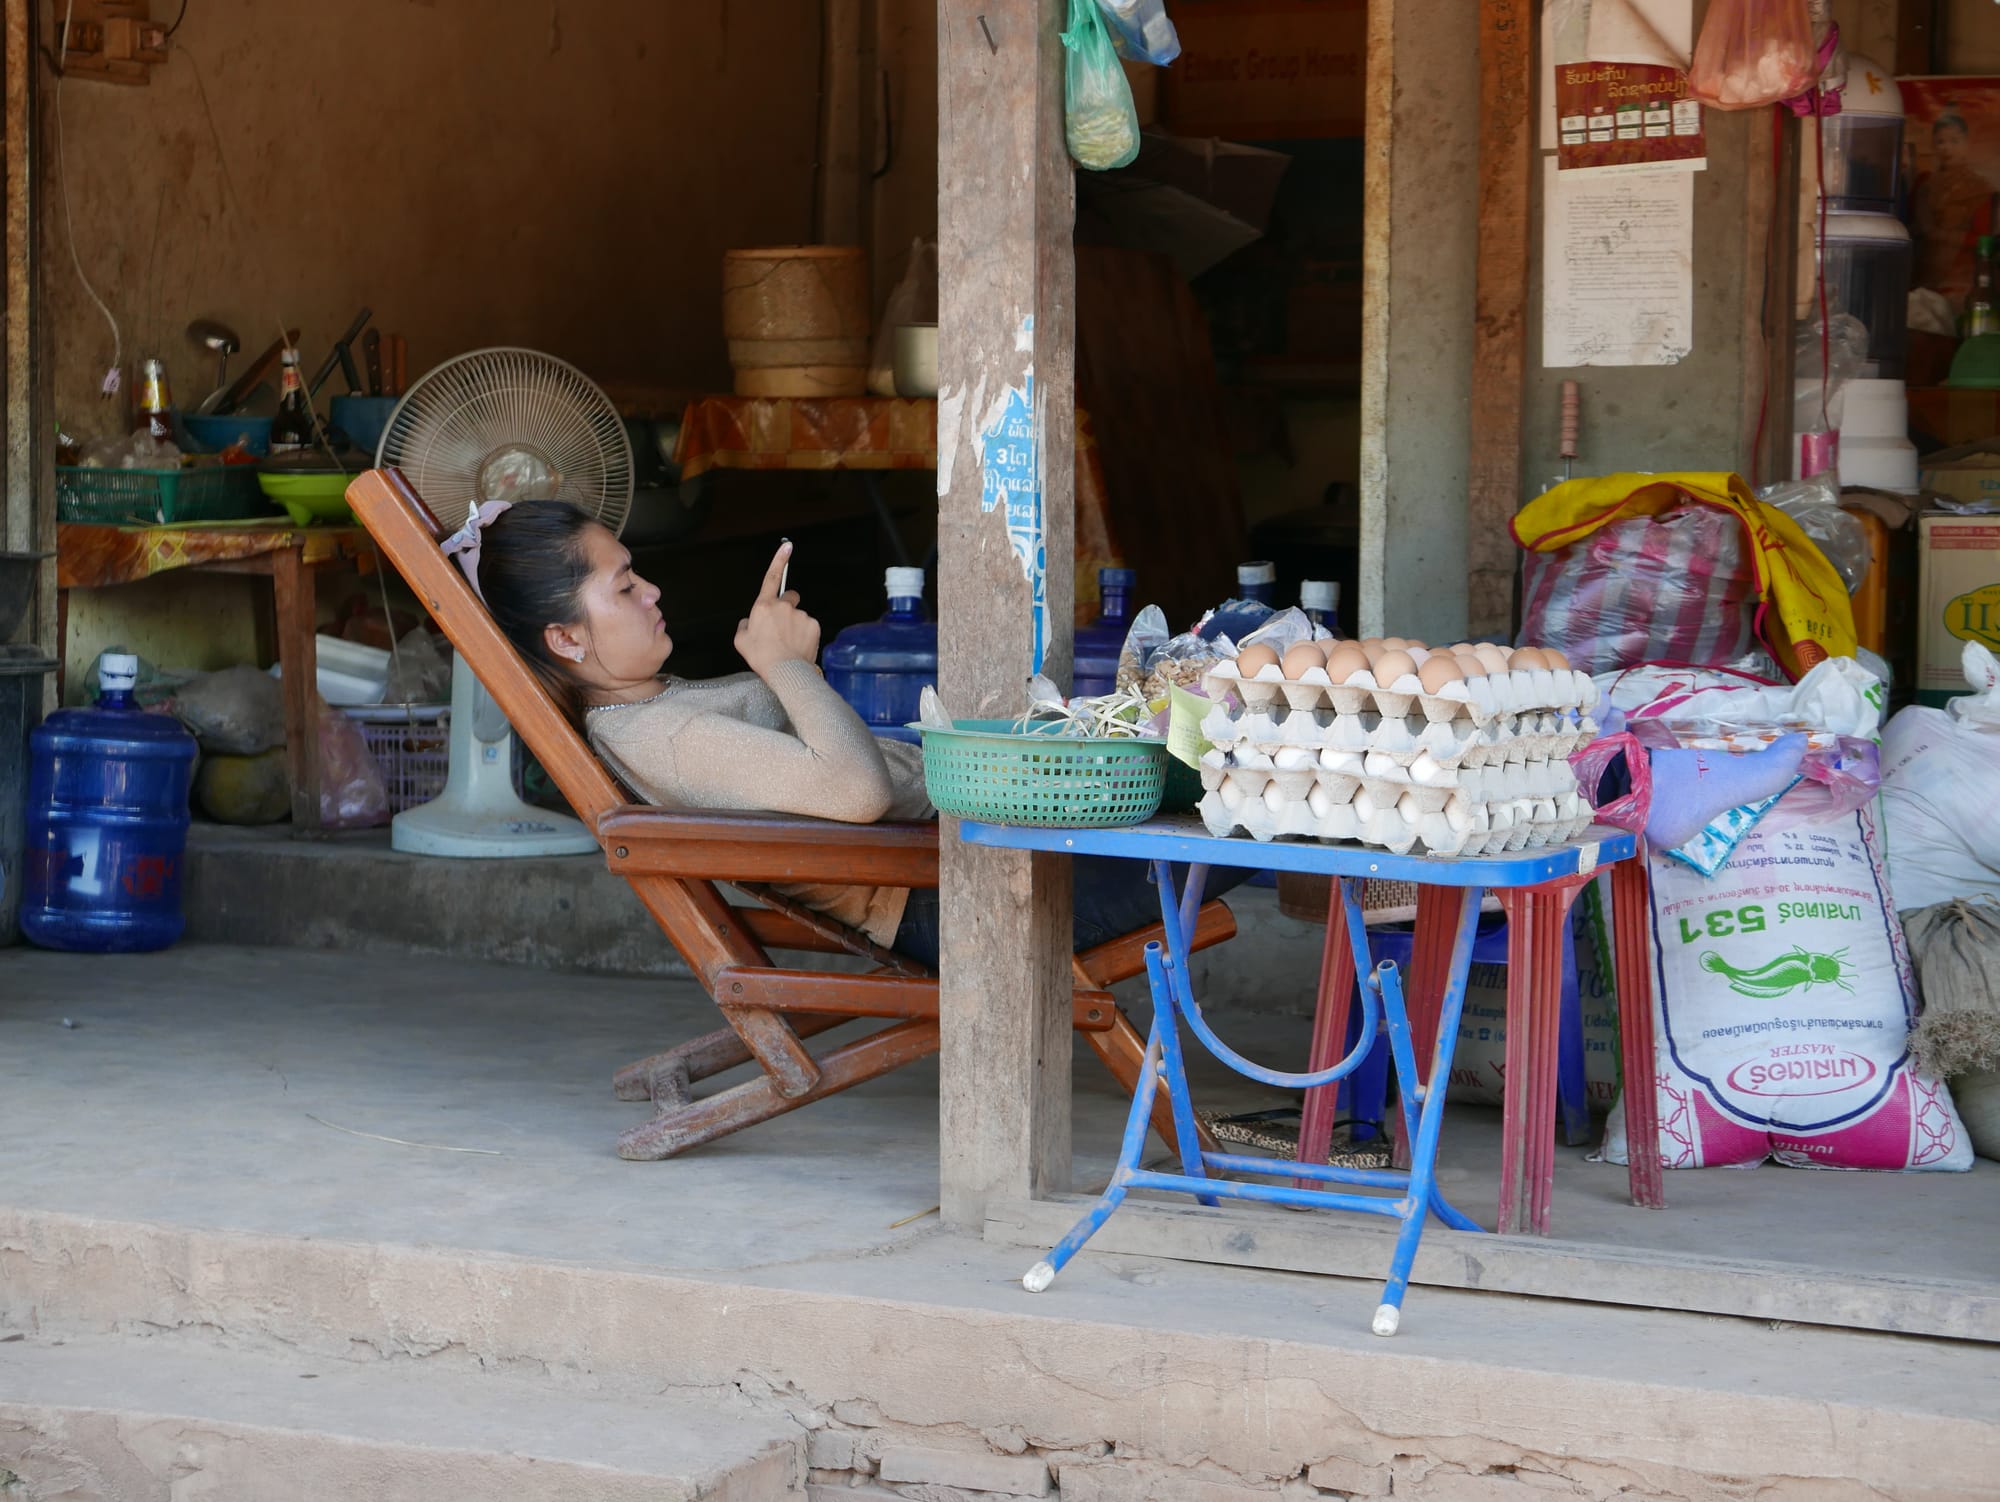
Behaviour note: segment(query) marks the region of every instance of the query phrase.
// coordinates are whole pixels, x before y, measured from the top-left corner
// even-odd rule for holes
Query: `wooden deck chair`
[[[447,532],[397,471],[371,470],[355,478],[347,492],[353,511],[474,672],[603,848],[716,1003],[728,1026],[618,1070],[613,1085],[618,1098],[654,1102],[654,1119],[622,1134],[617,1152],[633,1160],[659,1160],[869,1080],[938,1050],[938,982],[922,965],[772,891],[771,883],[812,882],[936,888],[939,834],[935,823],[856,825],[792,816],[673,812],[633,805],[507,642],[439,544]],[[1144,970],[1144,945],[1162,932],[1156,924],[1076,956],[1075,1026],[1128,1092],[1136,1086],[1145,1043],[1106,988]],[[862,973],[786,968],[773,963],[773,950],[856,955],[873,967]],[[850,1021],[892,1020],[815,1058],[802,1040]],[[1223,903],[1211,901],[1202,910],[1194,944],[1201,949],[1233,936],[1235,921]],[[757,1077],[700,1099],[691,1096],[692,1083],[755,1060]],[[1153,1121],[1164,1142],[1175,1144],[1164,1091]],[[761,905],[733,906],[718,888],[727,883]]]

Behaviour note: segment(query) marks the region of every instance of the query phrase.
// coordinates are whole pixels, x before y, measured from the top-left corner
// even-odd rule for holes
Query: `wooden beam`
[[[4,138],[4,211],[0,216],[6,255],[0,370],[4,372],[4,426],[0,428],[0,549],[51,553],[38,573],[35,609],[27,625],[27,638],[53,657],[60,653],[59,604],[53,551],[55,544],[52,399],[47,379],[48,343],[44,328],[38,247],[43,105],[37,49],[39,24],[36,0],[4,0],[4,19],[0,21],[0,76],[4,76],[4,117],[0,119],[0,138]],[[49,673],[44,682],[42,711],[55,707],[58,677]]]
[[[1898,74],[1923,76],[1940,72],[1938,65],[1944,29],[1944,0],[1900,0],[1897,16],[1897,38],[1894,65]]]
[[[940,693],[957,717],[1012,715],[1025,705],[1025,680],[1036,668],[1068,681],[1073,580],[1074,183],[1063,134],[1065,0],[983,0],[980,7],[940,0],[938,10],[940,289],[939,501]],[[1069,1177],[1071,883],[1064,857],[963,846],[948,819],[941,832],[941,1206],[947,1224],[978,1226],[988,1198],[1060,1192]]]
[[[1469,634],[1476,636],[1511,632],[1516,552],[1508,527],[1521,502],[1523,384],[1529,287],[1529,214],[1533,127],[1533,68],[1535,8],[1531,0],[1480,0],[1477,296],[1471,410],[1468,556]]]

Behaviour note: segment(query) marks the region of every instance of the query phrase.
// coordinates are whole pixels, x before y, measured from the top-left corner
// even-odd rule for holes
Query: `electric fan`
[[[442,523],[455,530],[485,501],[561,500],[573,503],[617,533],[624,527],[633,496],[633,456],[627,431],[615,407],[597,386],[565,361],[527,349],[491,348],[462,355],[428,372],[412,385],[391,414],[376,454],[377,467],[398,469]],[[579,821],[529,806],[516,795],[513,783],[514,737],[510,724],[462,658],[454,653],[447,783],[438,799],[394,816],[391,845],[398,851],[450,857],[489,858],[595,853],[598,841]]]

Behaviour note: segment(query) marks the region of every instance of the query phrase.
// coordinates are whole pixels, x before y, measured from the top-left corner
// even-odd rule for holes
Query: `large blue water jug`
[[[922,568],[889,568],[886,579],[888,610],[879,620],[851,627],[840,633],[822,655],[822,667],[829,684],[852,706],[876,735],[916,743],[919,733],[904,728],[919,718],[921,689],[937,682],[937,625],[925,618],[922,601],[925,575]]]
[[[1074,667],[1071,692],[1075,697],[1102,695],[1114,691],[1118,664],[1132,621],[1132,596],[1136,583],[1136,572],[1126,568],[1101,568],[1098,575],[1102,614],[1092,623],[1076,631],[1074,638]]]
[[[173,718],[143,712],[132,699],[138,659],[107,653],[100,660],[100,696],[95,707],[58,710],[32,733],[20,927],[30,942],[47,948],[100,953],[156,950],[173,944],[184,931],[181,888],[196,742]]]

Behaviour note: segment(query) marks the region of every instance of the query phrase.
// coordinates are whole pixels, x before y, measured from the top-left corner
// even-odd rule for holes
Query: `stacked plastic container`
[[[1260,841],[1289,836],[1358,842],[1395,852],[1474,857],[1569,841],[1589,826],[1592,814],[1566,758],[1594,736],[1595,685],[1557,653],[1483,645],[1436,649],[1390,637],[1381,642],[1298,642],[1277,662],[1271,650],[1249,648],[1208,675],[1214,707],[1201,728],[1212,749],[1203,757],[1201,815],[1212,835],[1243,831]]]

